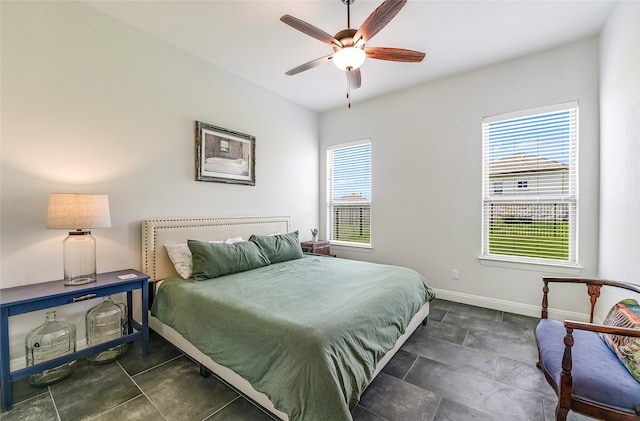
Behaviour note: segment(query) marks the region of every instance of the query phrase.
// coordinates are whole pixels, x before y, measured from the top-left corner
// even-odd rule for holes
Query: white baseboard
[[[23,357],[21,358],[17,358],[10,361],[10,371],[12,372],[26,367],[26,359],[27,358]]]
[[[491,309],[533,317],[539,318],[541,314],[541,307],[527,304],[509,301],[488,297],[473,295],[449,290],[436,289],[437,298]],[[588,322],[589,318],[588,314],[581,313],[549,308],[548,311],[548,317],[555,320],[571,320]]]

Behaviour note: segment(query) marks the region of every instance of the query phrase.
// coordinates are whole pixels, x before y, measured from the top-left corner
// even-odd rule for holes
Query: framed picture
[[[251,185],[255,185],[255,137],[253,136],[229,130],[196,120],[196,181],[218,182]]]

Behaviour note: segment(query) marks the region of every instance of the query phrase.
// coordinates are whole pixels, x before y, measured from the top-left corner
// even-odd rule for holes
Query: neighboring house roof
[[[491,176],[535,172],[541,171],[564,170],[568,170],[568,165],[563,163],[537,156],[521,152],[489,163],[489,175]]]

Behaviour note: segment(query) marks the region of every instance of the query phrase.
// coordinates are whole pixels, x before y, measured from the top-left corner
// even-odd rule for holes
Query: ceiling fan
[[[350,17],[350,7],[354,0],[341,0],[347,7],[347,29],[342,30],[333,36],[310,24],[287,14],[280,18],[281,21],[306,34],[332,46],[334,53],[308,62],[289,70],[285,73],[291,76],[331,61],[340,69],[346,72],[347,78],[347,99],[351,88],[356,89],[361,86],[361,76],[360,67],[367,57],[374,59],[403,62],[421,62],[425,56],[425,53],[408,49],[377,47],[365,47],[366,43],[393,19],[406,3],[406,0],[385,0],[374,10],[357,30],[351,28]]]

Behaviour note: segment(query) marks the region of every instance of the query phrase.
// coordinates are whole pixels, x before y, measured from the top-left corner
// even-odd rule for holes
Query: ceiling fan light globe
[[[364,62],[366,58],[366,54],[363,49],[355,47],[348,47],[337,50],[334,54],[332,60],[335,65],[341,70],[346,71],[347,69],[352,70],[358,69]]]

